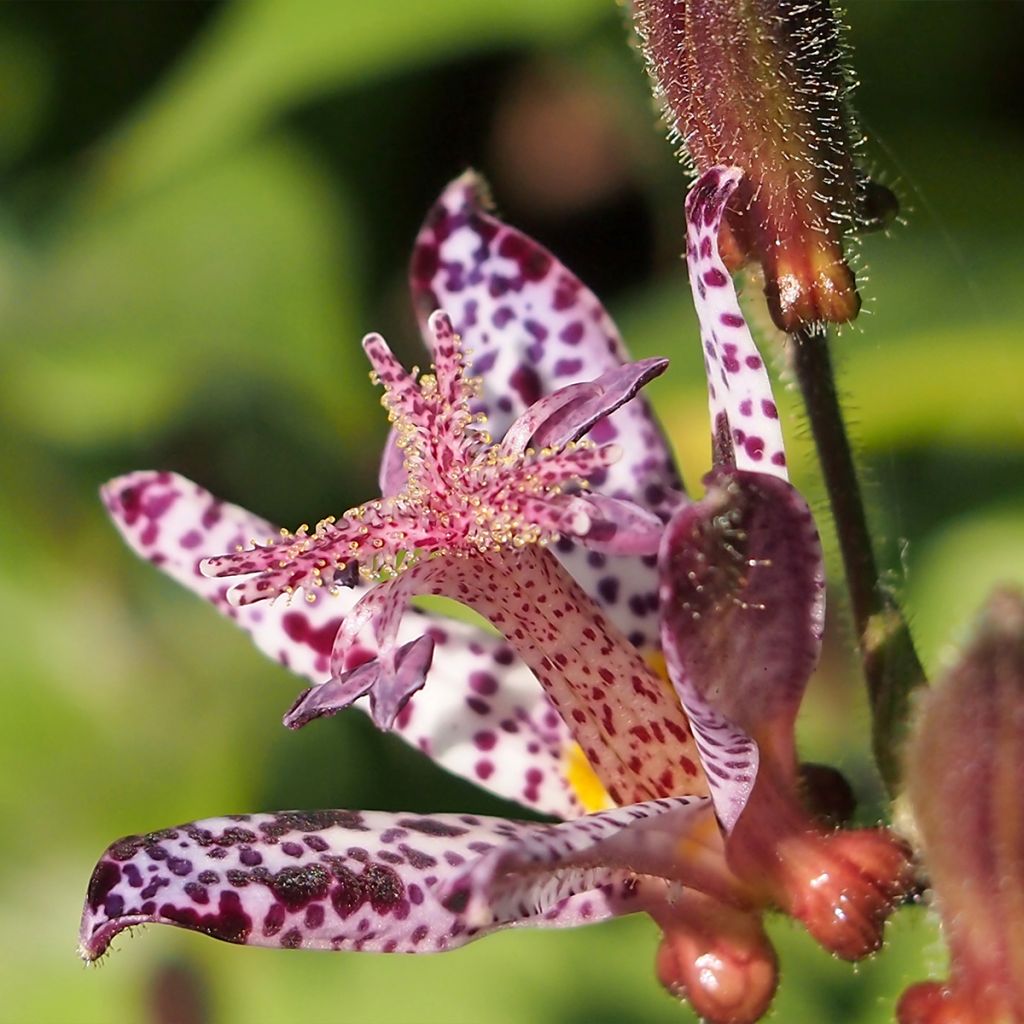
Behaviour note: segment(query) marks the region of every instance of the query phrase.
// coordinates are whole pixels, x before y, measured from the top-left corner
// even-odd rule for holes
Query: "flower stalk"
[[[894,796],[900,789],[902,760],[900,751],[906,731],[911,693],[926,681],[906,620],[897,602],[881,582],[852,452],[838,395],[824,326],[804,327],[790,335],[790,362],[803,397],[829,500],[844,568],[846,582],[871,709],[874,756],[888,793]]]

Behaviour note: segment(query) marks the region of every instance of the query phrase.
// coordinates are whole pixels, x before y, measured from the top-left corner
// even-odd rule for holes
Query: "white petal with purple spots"
[[[731,465],[788,479],[781,426],[767,371],[740,310],[732,280],[718,252],[718,236],[726,205],[742,176],[741,169],[718,167],[708,171],[692,186],[686,201],[687,225],[687,257],[691,287],[700,324],[708,386],[715,465]]]
[[[109,847],[92,873],[81,925],[81,953],[88,961],[101,958],[118,932],[145,923],[161,923],[191,929],[228,942],[271,947],[413,953],[449,950],[499,928],[515,925],[568,926],[644,909],[643,901],[628,899],[637,893],[636,874],[690,882],[679,841],[708,813],[707,798],[683,798],[633,806],[560,825],[534,824],[462,815],[336,811],[287,812],[221,817],[124,838]]]
[[[569,733],[534,677],[505,642],[465,623],[441,619],[413,610],[397,632],[400,645],[427,633],[434,643],[433,685],[416,694],[399,713],[394,726],[398,733],[445,768],[503,796],[545,813],[574,818],[582,810],[565,776],[571,745]],[[230,606],[225,595],[231,581],[206,578],[197,569],[203,556],[278,535],[274,526],[236,506],[218,500],[201,487],[175,474],[143,471],[116,478],[103,488],[103,499],[119,531],[134,551],[214,606],[250,634],[258,649],[316,685],[329,680],[331,650],[345,614],[366,591],[363,585],[343,590],[335,599],[322,595],[312,604],[297,596],[243,607]],[[372,646],[350,652],[352,669],[376,653]]]
[[[499,438],[534,401],[566,385],[589,380],[616,369],[629,359],[616,328],[596,296],[539,244],[486,213],[480,180],[468,173],[449,185],[427,218],[416,243],[411,270],[413,300],[423,325],[433,309],[445,308],[470,353],[473,373],[483,378],[484,392],[480,408],[487,412],[492,433]],[[681,484],[667,445],[646,401],[639,396],[597,424],[588,436],[600,445],[614,440],[624,450],[623,458],[591,483],[605,495],[634,500],[665,518],[680,501]],[[619,628],[638,646],[650,652],[657,648],[656,595],[657,583],[654,562],[583,551],[565,539],[555,549],[584,588],[597,596]]]

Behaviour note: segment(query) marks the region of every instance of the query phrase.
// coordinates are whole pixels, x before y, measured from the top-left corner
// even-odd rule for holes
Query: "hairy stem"
[[[901,609],[880,580],[858,479],[836,388],[825,329],[804,328],[791,334],[791,362],[801,389],[830,502],[841,553],[872,713],[874,754],[890,796],[898,793],[902,766],[900,752],[906,730],[909,694],[926,679]]]

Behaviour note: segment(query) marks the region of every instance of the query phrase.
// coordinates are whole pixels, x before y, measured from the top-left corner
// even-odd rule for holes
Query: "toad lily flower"
[[[288,535],[171,474],[136,473],[107,485],[106,504],[130,544],[242,625],[262,649],[313,682],[285,717],[295,727],[365,700],[377,725],[393,728],[447,768],[565,822],[550,825],[480,818],[328,811],[235,815],[123,839],[109,847],[93,875],[82,925],[82,955],[98,959],[119,930],[149,921],[176,924],[237,943],[322,949],[418,952],[445,950],[506,926],[566,927],[644,910],[663,928],[658,976],[713,1021],[756,1020],[775,992],[775,961],[759,917],[776,906],[799,918],[828,949],[851,958],[877,948],[882,921],[907,883],[905,850],[882,830],[829,833],[802,808],[791,728],[803,687],[816,661],[824,607],[820,551],[810,512],[786,480],[782,438],[770,386],[716,247],[722,212],[739,174],[716,169],[703,178],[688,199],[688,256],[706,351],[716,464],[704,500],[688,503],[640,388],[665,368],[659,359],[627,364],[617,331],[595,297],[545,250],[484,212],[477,182],[467,175],[448,187],[420,233],[412,266],[413,296],[435,364],[426,376],[405,373],[376,334],[363,341],[394,428],[380,471],[383,498]],[[465,603],[489,619],[502,638],[405,608],[415,594],[440,594]]]

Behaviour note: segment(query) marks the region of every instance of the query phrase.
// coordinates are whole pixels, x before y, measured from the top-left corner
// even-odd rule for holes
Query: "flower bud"
[[[688,888],[680,893],[673,916],[658,915],[664,933],[655,959],[658,979],[670,993],[687,1001],[701,1018],[711,1024],[752,1024],[767,1012],[777,987],[778,973],[776,954],[761,925],[760,916],[730,906]]]
[[[867,220],[881,225],[888,215],[879,192],[857,170],[854,160],[856,133],[847,100],[850,82],[844,65],[840,28],[827,0],[633,0],[635,26],[664,116],[699,174],[716,165],[739,166],[746,175],[730,202],[729,214],[720,231],[720,250],[730,270],[752,259],[762,266],[770,313],[779,328],[789,332],[819,321],[844,322],[856,317],[861,302],[842,247],[845,234],[856,225],[862,207],[872,207]]]
[[[906,991],[898,1010],[900,1024],[1019,1024],[1024,1021],[1024,813],[1021,799],[1024,782],[1024,594],[1006,590],[995,593],[985,608],[977,633],[958,662],[923,696],[907,749],[907,793],[918,833],[922,856],[951,955],[950,977],[947,983],[921,983]]]

